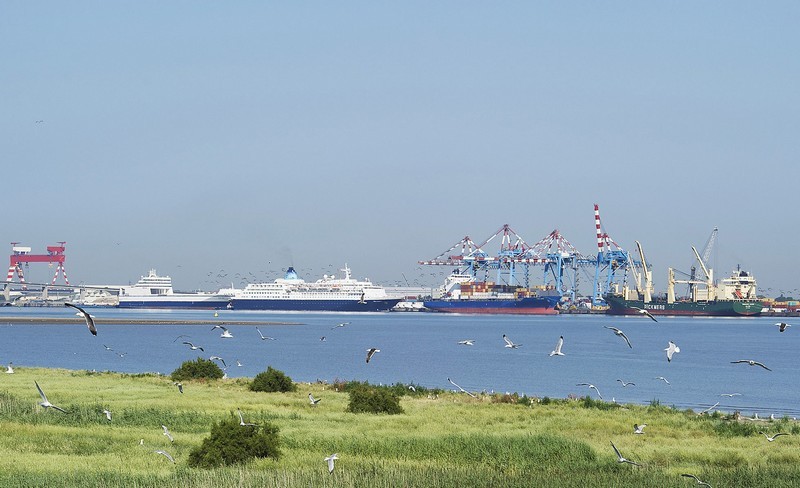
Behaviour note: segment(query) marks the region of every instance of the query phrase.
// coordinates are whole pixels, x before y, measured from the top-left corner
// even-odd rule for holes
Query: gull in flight
[[[779,327],[779,332],[784,332],[786,329],[787,328],[791,326],[790,324],[779,322],[780,323],[775,323],[774,325]]]
[[[204,349],[203,348],[199,346],[195,346],[193,343],[186,341],[184,341],[183,344],[189,345],[191,350],[197,350],[204,351]]]
[[[554,350],[550,352],[549,356],[555,356],[553,355],[563,356],[564,354],[561,350],[563,346],[563,342],[564,342],[563,336],[560,336],[559,340],[558,340]]]
[[[635,386],[635,383],[631,382],[625,382],[625,381],[621,379],[617,379],[617,381],[621,383],[623,387],[631,386]]]
[[[786,433],[777,433],[770,437],[765,432],[761,431],[759,433],[765,436],[766,438],[769,442],[773,442],[778,436],[785,435],[790,435]]]
[[[369,363],[370,360],[375,353],[380,352],[380,349],[375,348],[371,348],[367,350],[366,361],[366,363]]]
[[[623,331],[615,327],[607,326],[602,326],[605,328],[612,330],[618,336],[622,337],[630,348],[632,348],[632,346],[627,336],[625,335]]]
[[[338,453],[335,453],[323,459],[326,461],[328,466],[329,474],[333,472],[334,468],[334,461],[338,459]]]
[[[447,378],[448,382],[449,382],[454,386],[460,390],[462,392],[467,394],[468,395],[473,398],[477,398],[475,395],[468,391],[464,389],[458,385],[449,378]]]
[[[188,335],[184,334],[180,334],[173,340],[173,344],[175,342],[179,339],[185,337],[191,337]]]
[[[664,381],[666,384],[670,385],[670,383],[666,378],[662,376],[659,376],[657,377],[654,378],[657,379]]]
[[[237,410],[238,416],[240,420],[239,426],[256,426],[257,424],[252,423],[248,423],[244,422],[242,413],[240,409],[238,407]]]
[[[177,388],[180,394],[181,393],[182,395],[183,391],[183,387],[182,383],[178,382],[175,382],[174,384]]]
[[[222,330],[223,331],[221,335],[219,336],[222,338],[233,338],[233,336],[227,328],[220,324],[221,325],[216,325],[210,330],[213,330],[218,328]]]
[[[352,322],[342,322],[344,323],[340,323],[331,328],[331,330],[333,330],[337,328],[345,327],[345,326],[350,324]]]
[[[38,404],[44,408],[53,408],[64,413],[68,413],[66,411],[59,407],[50,403],[47,398],[45,394],[36,381],[35,382],[36,387],[43,401]]]
[[[742,394],[740,393],[722,393],[724,394],[720,394],[720,396],[732,397],[736,396],[740,396]]]
[[[746,363],[750,365],[751,366],[759,366],[769,371],[771,371],[771,369],[766,366],[762,363],[752,360],[739,360],[735,361],[731,361],[732,364],[741,363]]]
[[[475,340],[473,339],[468,339],[466,340],[457,341],[459,345],[463,345],[470,346],[474,345]]]
[[[275,340],[274,338],[267,336],[265,336],[263,335],[258,327],[256,327],[256,329],[259,334],[262,341],[265,340]]]
[[[603,398],[596,386],[592,384],[586,383],[581,383],[576,385],[577,386],[586,386],[590,388],[590,389],[594,389],[597,393],[599,398],[602,400],[603,400]]]
[[[217,360],[221,362],[226,369],[227,367],[227,366],[223,358],[219,356],[211,356],[210,355],[209,360]]]
[[[12,366],[13,364],[14,363],[10,362],[9,363],[5,372],[5,373],[10,374],[14,374],[14,370]]]
[[[647,425],[648,424],[644,424],[638,425],[640,424],[634,424],[634,434],[644,434],[644,429]]]
[[[73,304],[69,303],[64,303],[65,306],[77,309],[81,313],[83,314],[83,317],[91,334],[95,336],[97,335],[97,331],[95,326],[93,317],[81,308]]]
[[[112,415],[109,409],[104,409],[103,412],[109,422],[112,420]]]
[[[241,362],[237,359],[236,361],[236,365],[237,367],[241,367],[243,366]]]
[[[637,466],[641,466],[640,464],[628,459],[624,458],[614,444],[611,442],[612,447],[614,450],[616,454],[618,459],[617,462],[620,463],[627,463],[632,464]]]
[[[683,477],[691,478],[695,480],[697,484],[711,488],[710,484],[704,481],[703,481],[696,476],[692,474],[685,473],[680,475]]]
[[[309,401],[312,406],[316,406],[321,400],[321,398],[314,398],[312,394],[310,392],[308,395]]]
[[[503,347],[515,349],[521,346],[523,344],[516,344],[511,341],[505,334],[502,335],[503,339],[505,342],[505,346]]]
[[[631,307],[634,308],[640,314],[645,315],[654,321],[657,322],[656,318],[647,310],[642,308],[635,307]]]
[[[153,452],[164,456],[168,459],[173,463],[175,463],[175,461],[173,457],[167,452],[163,450],[157,450]]]
[[[718,406],[720,402],[716,402],[715,404],[708,408],[698,413],[698,415],[703,415],[707,413],[710,413]]]
[[[666,355],[668,362],[671,362],[673,355],[680,352],[680,348],[673,342],[669,340],[668,347],[664,349],[666,351]]]
[[[173,436],[171,434],[166,426],[162,424],[161,426],[163,430],[163,435],[167,437],[170,441],[170,442],[174,442]]]

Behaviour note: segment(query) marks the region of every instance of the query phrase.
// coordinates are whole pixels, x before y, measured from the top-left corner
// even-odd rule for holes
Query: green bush
[[[277,427],[268,423],[262,425],[246,426],[241,426],[237,417],[231,417],[212,426],[210,436],[204,439],[200,445],[190,452],[188,460],[189,467],[212,468],[228,465],[244,463],[254,458],[268,458],[279,459],[281,454],[280,449],[280,441]]]
[[[297,386],[292,382],[291,378],[286,375],[281,371],[275,369],[270,366],[267,370],[256,375],[248,387],[252,391],[275,392],[292,392],[297,390]]]
[[[354,413],[375,413],[398,414],[403,413],[403,410],[399,403],[399,396],[395,395],[391,390],[383,388],[367,386],[361,386],[349,390],[349,395],[350,399],[347,411]]]
[[[179,367],[170,374],[173,381],[182,381],[192,379],[219,379],[223,377],[224,373],[218,365],[212,361],[198,357],[195,361],[186,361]]]

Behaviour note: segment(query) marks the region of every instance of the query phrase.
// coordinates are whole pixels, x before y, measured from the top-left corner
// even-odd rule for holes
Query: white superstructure
[[[216,292],[177,293],[173,291],[171,276],[158,276],[156,269],[150,269],[147,276],[142,276],[138,282],[133,285],[121,287],[119,295],[119,307],[124,308],[226,308],[229,301],[233,296],[236,290],[232,288],[222,289]]]
[[[280,278],[271,283],[251,283],[241,290],[237,290],[234,296],[234,300],[336,300],[359,301],[384,300],[388,299],[386,291],[382,286],[374,285],[368,278],[361,281],[352,278],[350,268],[346,265],[340,270],[344,272],[344,278],[337,278],[333,275],[324,275],[322,279],[312,282],[307,282],[300,278],[292,267],[288,269],[284,278]]]

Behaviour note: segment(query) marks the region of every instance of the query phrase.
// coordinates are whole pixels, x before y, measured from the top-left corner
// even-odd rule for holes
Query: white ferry
[[[235,292],[234,288],[222,289],[215,293],[209,292],[185,293],[175,293],[173,290],[171,277],[158,275],[155,269],[151,269],[148,274],[133,285],[120,287],[118,308],[169,308],[226,309]]]

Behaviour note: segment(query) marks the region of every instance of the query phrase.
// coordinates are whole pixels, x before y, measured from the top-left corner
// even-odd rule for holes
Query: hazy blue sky
[[[716,275],[726,275],[738,264],[756,274],[761,289],[792,290],[800,287],[798,201],[800,182],[800,3],[793,1],[577,2],[390,2],[6,1],[0,4],[0,141],[5,199],[1,242],[19,241],[39,252],[57,241],[67,241],[67,273],[72,283],[128,283],[153,268],[172,276],[177,288],[215,288],[207,274],[252,274],[271,280],[292,263],[310,280],[348,263],[356,276],[389,285],[404,278],[438,285],[440,269],[418,269],[417,261],[435,257],[467,234],[479,243],[507,223],[531,245],[556,228],[586,255],[596,253],[592,204],[599,203],[605,229],[617,243],[632,251],[639,239],[653,265],[656,288],[663,291],[668,266],[687,271],[692,262],[691,245],[700,248],[717,225]],[[49,280],[54,270],[31,265],[29,279]]]

